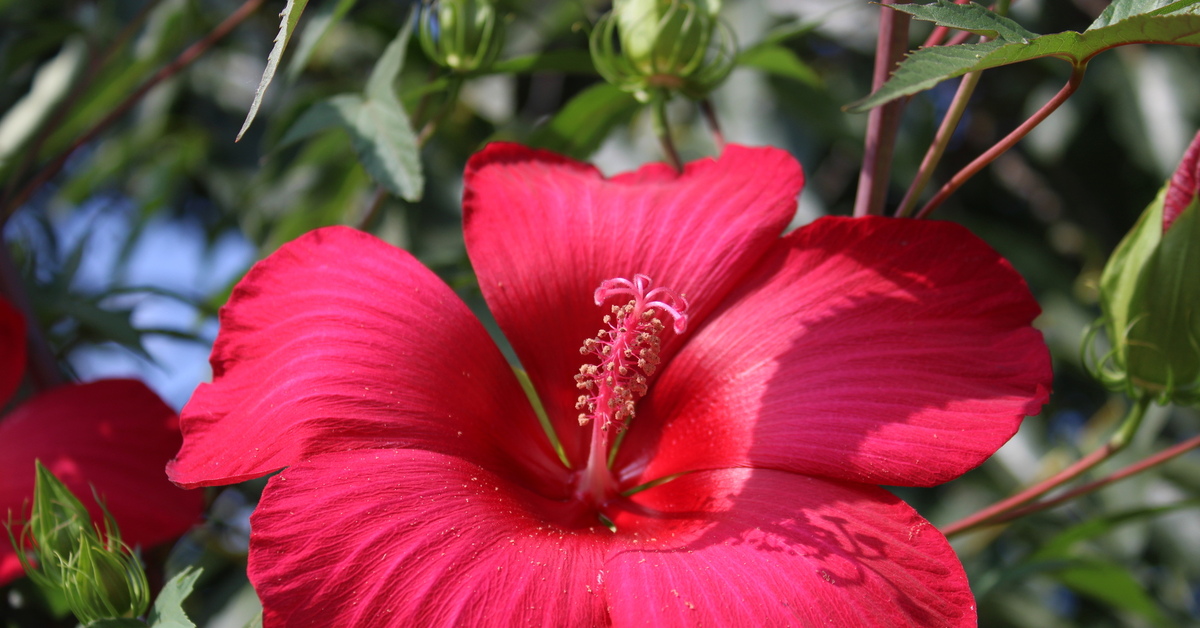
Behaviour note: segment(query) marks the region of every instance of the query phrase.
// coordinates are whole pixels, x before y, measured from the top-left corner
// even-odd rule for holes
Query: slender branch
[[[909,216],[915,208],[917,201],[934,172],[960,121],[982,73],[972,72],[963,76],[957,91],[934,138],[921,163],[917,175],[907,191],[896,213],[897,216]]]
[[[708,125],[718,152],[723,152],[726,144],[726,141],[714,108],[710,99],[706,98],[699,102],[699,105],[702,113]]]
[[[40,391],[49,389],[63,383],[53,351],[41,332],[35,313],[26,293],[22,280],[7,246],[0,239],[0,294],[9,300],[26,317],[27,357],[27,372],[31,378],[36,389]]]
[[[863,164],[859,179],[854,209],[854,216],[882,215],[896,135],[906,99],[897,99],[870,111],[864,146]],[[898,64],[907,48],[909,15],[881,5],[881,12],[873,81],[873,91],[881,87]],[[883,0],[882,5],[896,4],[897,0]]]
[[[683,168],[681,159],[672,140],[667,116],[666,107],[669,96],[663,91],[659,91],[653,96],[651,108],[653,129],[661,144],[668,163],[677,171],[682,172]]]
[[[947,536],[958,534],[979,526],[990,524],[993,520],[1032,501],[1063,484],[1072,480],[1119,452],[1129,443],[1140,424],[1151,401],[1150,395],[1143,395],[1131,407],[1118,430],[1103,447],[1094,451],[1053,476],[978,512],[946,526],[940,530]]]
[[[241,6],[204,37],[187,48],[172,62],[157,72],[104,117],[74,141],[70,146],[44,167],[15,195],[6,201],[0,211],[0,226],[39,189],[60,171],[68,159],[77,149],[91,141],[134,107],[153,87],[182,71],[257,10],[265,0],[246,0]]]
[[[1058,93],[1032,116],[1009,134],[953,176],[922,208],[916,215],[917,218],[925,218],[968,180],[1026,136],[1034,128],[1060,107],[1080,87],[1087,65],[1077,65],[1074,69],[1068,82]]]
[[[1196,436],[1122,469],[1106,477],[1073,489],[1053,498],[1022,507],[988,521],[985,525],[991,525],[1003,523],[1037,512],[1054,507],[1080,496],[1093,492],[1108,485],[1132,476],[1164,463],[1189,451],[1200,447],[1200,436]]]
[[[39,128],[35,137],[22,152],[24,156],[5,187],[2,197],[6,198],[11,195],[20,180],[36,159],[44,144],[54,132],[59,129],[74,103],[89,89],[104,68],[142,26],[153,8],[159,4],[162,0],[148,0],[130,20],[104,52],[91,60],[85,73],[74,82],[66,96],[55,106],[52,113]]]

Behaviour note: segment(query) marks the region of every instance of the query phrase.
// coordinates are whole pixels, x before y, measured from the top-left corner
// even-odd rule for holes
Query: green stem
[[[668,163],[678,171],[683,172],[682,162],[671,137],[669,124],[667,116],[667,103],[670,95],[664,90],[659,90],[653,96],[651,105],[652,121],[653,130],[661,144]]]
[[[906,193],[895,215],[903,217],[910,216],[920,196],[931,177],[958,125],[982,73],[972,72],[963,76],[962,80],[936,135],[921,163],[916,177]]]
[[[925,218],[968,180],[1026,136],[1034,128],[1061,106],[1079,88],[1086,69],[1086,64],[1076,65],[1069,80],[1060,91],[1031,117],[953,176],[916,214],[916,218]]]
[[[958,534],[974,528],[992,524],[997,519],[1025,505],[1061,485],[1074,479],[1122,450],[1130,441],[1140,425],[1151,400],[1151,396],[1143,393],[1130,408],[1118,429],[1104,446],[1086,456],[1057,474],[989,507],[942,528],[942,532],[947,536]]]

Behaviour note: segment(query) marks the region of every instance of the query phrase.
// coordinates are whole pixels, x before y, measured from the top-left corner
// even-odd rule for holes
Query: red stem
[[[182,71],[257,10],[264,0],[246,0],[240,7],[203,38],[184,50],[176,59],[156,73],[103,118],[73,142],[70,146],[44,167],[14,196],[5,203],[0,213],[0,226],[40,188],[60,171],[72,153],[80,147],[88,143],[134,107],[140,99],[156,85]]]
[[[1034,128],[1061,106],[1078,88],[1084,76],[1086,65],[1082,64],[1074,67],[1072,74],[1066,85],[1031,117],[953,176],[922,208],[916,215],[916,218],[925,218],[968,180],[1026,136]]]
[[[719,121],[714,108],[710,100],[706,98],[701,100],[699,105],[702,113],[710,129],[718,153],[723,153],[726,143]]]
[[[1059,496],[1014,510],[987,522],[988,525],[999,524],[1056,506],[1079,496],[1090,493],[1103,487],[1132,476],[1164,463],[1200,446],[1200,435],[1192,438],[1126,467],[1106,477],[1068,491]]]
[[[947,536],[957,534],[978,526],[987,524],[1032,501],[1063,484],[1072,480],[1119,452],[1130,442],[1139,427],[1151,400],[1149,396],[1143,396],[1135,400],[1120,426],[1104,446],[1089,454],[1055,475],[985,509],[942,528],[942,532]]]
[[[885,196],[888,184],[895,139],[906,99],[898,99],[870,110],[864,147],[863,166],[860,175],[856,196],[854,211],[855,216],[882,215]],[[909,15],[889,8],[885,5],[897,4],[897,0],[883,0],[875,62],[872,91],[878,90],[886,81],[907,50]]]

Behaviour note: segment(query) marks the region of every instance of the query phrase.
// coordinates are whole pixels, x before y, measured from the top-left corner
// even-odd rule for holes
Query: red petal
[[[1046,400],[1052,376],[1048,351],[1040,333],[1029,325],[1040,310],[1019,275],[989,247],[960,226],[950,223],[874,218],[826,218],[788,236],[668,365],[646,399],[621,450],[626,478],[641,474],[641,481],[692,469],[758,466],[875,484],[930,485],[947,481],[980,464],[1014,434],[1024,416],[1037,413]]]
[[[955,626],[973,623],[972,599],[964,574],[944,537],[901,502],[881,489],[801,477],[769,470],[735,470],[692,474],[639,494],[638,502],[667,516],[617,516],[617,535],[597,525],[562,525],[563,503],[543,499],[469,462],[423,450],[362,450],[327,454],[293,466],[271,479],[253,519],[249,574],[263,603],[266,625],[376,626],[523,625],[547,626],[648,625],[812,625],[831,618],[835,625]]]
[[[649,508],[674,514],[662,518],[665,529],[641,543],[614,553],[605,570],[613,626],[912,626],[921,628],[976,625],[974,602],[965,574],[946,538],[899,499],[879,488],[817,479],[769,470],[736,469],[690,474],[639,494],[636,500]]]
[[[261,476],[323,452],[386,447],[415,447],[473,456],[483,465],[505,466],[501,447],[544,475],[562,471],[512,371],[477,319],[448,287],[410,255],[363,232],[337,227],[314,231],[286,245],[253,268],[239,284],[221,314],[221,330],[211,357],[215,381],[198,389],[181,414],[185,445],[167,471],[173,481],[187,487],[230,483]]]
[[[440,626],[595,626],[604,624],[602,592],[597,581],[603,546],[613,534],[599,526],[592,532],[561,532],[531,514],[531,509],[560,509],[558,503],[541,498],[469,462],[423,450],[363,450],[328,454],[292,466],[270,480],[252,520],[249,575],[263,603],[265,626],[377,627]]]
[[[689,164],[682,176],[661,163],[607,180],[591,166],[556,155],[511,144],[493,144],[472,158],[466,169],[464,200],[466,245],[488,304],[538,390],[570,459],[583,462],[588,431],[578,428],[573,379],[583,361],[577,351],[585,339],[595,336],[605,312],[593,303],[593,293],[602,280],[643,274],[684,296],[693,304],[689,312],[693,326],[715,307],[731,287],[762,256],[790,220],[804,179],[796,161],[782,150],[730,146],[718,160],[707,159]]]
[[[25,323],[21,314],[5,300],[0,299],[0,410],[10,400],[22,380],[26,357]]]
[[[1200,133],[1199,131],[1186,151],[1179,166],[1170,181],[1166,197],[1164,201],[1163,218],[1163,232],[1170,228],[1176,218],[1195,200],[1200,192]]]
[[[62,386],[30,399],[0,421],[0,516],[11,510],[14,520],[28,516],[27,503],[33,496],[35,459],[39,459],[87,505],[95,520],[100,521],[103,514],[92,498],[92,485],[120,526],[123,540],[132,545],[152,546],[179,536],[196,522],[203,509],[203,494],[181,490],[169,482],[162,468],[179,447],[181,440],[176,413],[142,383],[130,380],[106,380],[87,384]],[[10,544],[0,542],[0,585],[21,574]]]

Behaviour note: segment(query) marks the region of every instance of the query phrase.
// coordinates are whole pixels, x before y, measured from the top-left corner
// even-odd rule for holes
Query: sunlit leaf
[[[529,139],[530,145],[548,149],[581,159],[585,158],[597,149],[612,130],[628,121],[640,106],[634,96],[608,83],[598,83],[579,93],[550,120],[534,132]]]
[[[881,88],[867,97],[845,107],[849,112],[862,112],[895,99],[928,89],[942,81],[968,73],[1044,57],[1057,57],[1082,67],[1094,56],[1108,49],[1129,44],[1149,43],[1200,46],[1200,18],[1196,0],[1170,3],[1148,13],[1130,14],[1126,11],[1113,12],[1109,22],[1099,21],[1081,34],[1073,31],[1030,37],[1024,29],[1017,30],[1003,18],[984,19],[980,8],[938,0],[937,5],[887,5],[925,20],[925,13],[939,13],[935,23],[994,35],[1001,38],[981,43],[931,47],[912,52]]]
[[[286,6],[280,14],[281,21],[274,45],[268,56],[266,67],[245,120],[235,139],[240,140],[256,116],[264,95],[273,78],[284,51],[294,31],[300,16],[309,0],[288,0]]]
[[[821,85],[821,79],[813,69],[799,58],[791,49],[778,45],[759,45],[742,51],[738,56],[737,65],[754,68],[770,74],[799,81],[814,86]]]
[[[196,628],[182,608],[182,604],[191,593],[196,581],[203,572],[203,568],[188,567],[170,580],[159,594],[147,618],[150,628]]]

